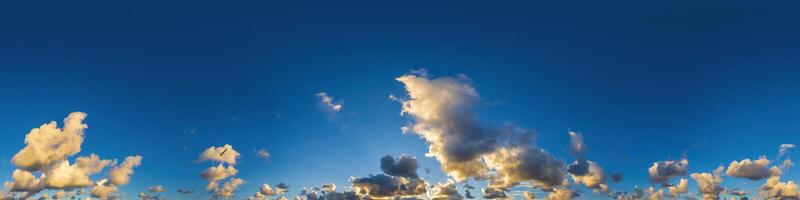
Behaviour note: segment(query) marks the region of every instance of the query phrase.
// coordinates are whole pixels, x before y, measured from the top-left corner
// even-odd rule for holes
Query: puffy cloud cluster
[[[253,196],[248,199],[253,200],[265,200],[272,196],[277,194],[275,190],[268,184],[263,184],[259,189]]]
[[[721,174],[723,170],[722,166],[718,167],[713,173],[692,173],[690,176],[697,182],[698,186],[698,191],[701,193],[704,200],[714,200],[719,199],[719,193],[724,190],[720,185],[722,181]]]
[[[765,156],[761,156],[759,159],[755,160],[745,159],[741,161],[732,161],[728,167],[727,172],[726,170],[727,175],[734,177],[746,178],[752,180],[761,180],[770,177],[770,173],[769,166],[771,162]]]
[[[783,172],[781,169],[772,167],[770,170],[770,178],[768,178],[765,184],[761,186],[762,191],[760,195],[765,199],[796,199],[800,198],[800,188],[794,181],[782,182],[780,181],[780,177]]]
[[[351,181],[353,190],[360,195],[366,195],[373,198],[387,198],[391,197],[414,196],[421,195],[426,193],[427,184],[424,180],[417,178],[411,178],[390,176],[385,174],[379,174],[377,175],[371,175],[367,177],[357,178],[353,178]]]
[[[491,179],[491,188],[502,189],[516,185],[522,181],[530,181],[538,187],[552,187],[561,185],[564,176],[562,171],[565,165],[562,161],[555,159],[551,154],[534,146],[532,139],[533,134],[521,128],[510,126],[498,128],[482,124],[476,118],[473,109],[480,97],[464,75],[457,78],[445,77],[429,79],[426,73],[411,73],[395,79],[404,84],[408,95],[407,99],[392,98],[402,103],[402,114],[412,117],[413,123],[403,127],[403,131],[416,133],[429,143],[429,150],[426,155],[437,159],[445,173],[457,181],[463,181],[469,178],[484,179]]]
[[[664,193],[663,189],[660,189],[656,190],[655,188],[651,187],[650,186],[647,190],[648,198],[650,200],[660,200],[664,198]]]
[[[669,192],[669,196],[674,198],[679,196],[680,195],[688,192],[688,180],[684,178],[681,178],[678,183],[678,184],[668,187]]]
[[[680,176],[684,176],[687,174],[688,160],[686,159],[679,160],[674,160],[654,162],[652,166],[648,170],[649,175],[649,179],[651,183],[660,183],[663,185],[669,185],[669,180],[674,177]]]
[[[381,168],[384,174],[370,175],[367,177],[355,178],[351,178],[352,188],[357,195],[364,195],[370,198],[399,198],[412,197],[425,194],[427,191],[428,183],[424,180],[418,177],[416,172],[418,167],[416,158],[409,156],[401,156],[396,159],[391,156],[386,156],[381,159]]]
[[[483,194],[483,198],[488,199],[506,199],[509,197],[508,196],[505,189],[499,188],[495,188],[490,187],[482,189]]]
[[[101,159],[97,154],[76,157],[72,165],[69,158],[79,153],[84,139],[84,132],[89,126],[83,123],[87,115],[81,112],[72,112],[65,118],[63,127],[59,129],[56,122],[50,122],[33,129],[26,135],[25,142],[26,146],[13,156],[11,161],[17,168],[12,174],[12,180],[3,184],[9,191],[23,193],[23,198],[30,197],[44,190],[58,190],[52,198],[62,199],[67,193],[62,190],[79,191],[83,188],[92,187],[92,196],[103,199],[113,198],[118,186],[124,185],[130,182],[130,176],[133,172],[133,168],[140,165],[141,156],[131,156],[126,158],[122,165],[118,165],[116,160]],[[99,173],[109,166],[113,167],[108,172],[108,178],[97,182],[91,181],[91,176]]]
[[[449,180],[446,182],[437,184],[433,186],[431,198],[434,200],[461,200],[465,198],[462,195],[458,193],[455,182],[451,180]]]
[[[392,176],[411,177],[418,177],[417,173],[418,165],[417,160],[415,157],[407,155],[402,155],[396,158],[390,155],[388,155],[380,159],[381,164],[380,166],[382,171],[387,174]]]
[[[220,147],[216,147],[212,146],[202,152],[198,159],[199,162],[209,161],[213,161],[227,164],[232,165],[236,165],[237,160],[240,156],[240,153],[233,149],[232,145],[226,144]]]
[[[241,179],[232,177],[238,173],[238,171],[234,166],[241,155],[230,145],[226,144],[219,147],[212,146],[202,152],[198,160],[201,161],[210,161],[217,162],[218,166],[212,166],[208,168],[201,173],[201,177],[207,181],[206,189],[216,198],[220,198],[229,199],[233,197],[236,190],[246,182]],[[221,186],[219,181],[223,181],[227,179]]]
[[[571,151],[577,160],[566,168],[576,184],[582,184],[596,192],[607,193],[609,189],[606,183],[605,171],[595,162],[587,160],[585,156],[586,146],[583,142],[583,137],[579,132],[570,131],[569,133],[571,140]]]
[[[343,109],[343,104],[334,102],[333,98],[329,96],[326,92],[320,92],[315,95],[320,99],[319,103],[320,107],[327,111],[332,112],[337,112]]]

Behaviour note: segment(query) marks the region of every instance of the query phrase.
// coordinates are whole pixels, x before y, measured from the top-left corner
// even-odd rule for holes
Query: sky
[[[479,2],[365,1],[307,2],[263,1],[13,1],[0,1],[0,182],[6,182],[3,194],[14,188],[14,171],[30,172],[45,185],[34,197],[61,191],[53,177],[72,177],[69,189],[84,188],[89,198],[91,189],[116,188],[107,198],[137,199],[140,192],[169,199],[247,198],[255,195],[265,183],[276,189],[280,182],[289,186],[287,193],[269,196],[293,198],[302,190],[333,183],[340,194],[361,189],[381,181],[427,184],[425,195],[406,190],[405,197],[433,198],[450,179],[463,197],[466,184],[477,199],[490,198],[481,189],[495,189],[509,198],[524,199],[523,191],[533,192],[537,199],[582,199],[635,198],[635,188],[654,190],[645,197],[654,199],[660,188],[668,197],[670,184],[678,188],[681,178],[688,179],[684,197],[734,197],[731,191],[742,188],[750,199],[766,195],[797,198],[793,182],[800,176],[783,162],[795,156],[789,145],[800,142],[800,67],[800,13],[797,1],[627,1]],[[73,116],[72,128],[50,132],[38,142],[26,143],[26,134],[54,120],[62,128],[66,117]],[[220,165],[238,171],[217,181],[200,176],[203,171]],[[102,160],[94,162],[101,170],[75,164],[78,158],[89,158],[94,153]],[[396,171],[383,169],[382,158],[388,155],[397,160]],[[602,171],[567,170],[576,160],[576,167],[602,167]],[[730,168],[744,159],[750,159],[740,172]],[[787,190],[774,193],[769,180]],[[602,177],[601,184],[577,181]],[[151,186],[165,187],[163,192],[148,191]],[[622,181],[611,181],[612,174],[622,174]],[[754,161],[764,154],[767,164]],[[208,189],[209,182],[218,182],[220,186]],[[72,173],[54,169],[69,168]]]

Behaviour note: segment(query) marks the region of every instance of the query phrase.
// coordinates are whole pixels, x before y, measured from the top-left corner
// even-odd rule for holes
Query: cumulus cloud
[[[783,173],[782,169],[774,167],[770,169],[770,176],[765,183],[761,186],[762,191],[760,194],[761,197],[765,199],[796,199],[800,198],[800,189],[796,183],[792,181],[784,182],[780,182],[780,177]]]
[[[752,180],[761,180],[770,177],[769,165],[771,162],[765,156],[761,156],[759,159],[755,160],[745,159],[741,161],[732,161],[728,167],[727,172],[726,170],[727,175],[734,177],[746,178]]]
[[[212,146],[202,152],[198,160],[201,161],[210,161],[220,163],[216,166],[212,166],[201,172],[200,176],[207,181],[206,190],[210,192],[215,198],[222,198],[229,199],[233,197],[236,190],[246,182],[241,179],[232,177],[238,173],[238,171],[233,165],[235,165],[240,155],[231,145],[226,144],[219,147]],[[222,181],[228,179],[221,186],[218,181]]]
[[[606,183],[605,171],[595,162],[587,160],[585,155],[586,147],[583,141],[583,137],[580,133],[570,130],[569,135],[571,139],[570,145],[573,156],[576,157],[576,161],[567,166],[567,171],[571,176],[575,183],[584,185],[589,188],[593,189],[594,192],[607,193],[609,189]]]
[[[83,123],[87,115],[81,112],[74,112],[65,117],[63,128],[58,128],[56,122],[50,122],[33,129],[26,135],[25,142],[26,146],[13,156],[12,162],[17,168],[12,175],[12,180],[4,183],[5,187],[11,191],[24,193],[24,198],[31,197],[44,190],[57,190],[52,198],[61,199],[67,194],[64,190],[75,191],[82,191],[82,188],[91,187],[96,191],[98,198],[113,198],[117,185],[123,185],[129,182],[133,167],[138,165],[141,160],[141,156],[136,156],[137,164],[133,165],[128,162],[123,163],[124,166],[116,166],[116,161],[102,159],[95,154],[75,158],[74,163],[70,162],[69,158],[80,152],[84,137],[84,132],[89,126]],[[108,166],[114,166],[109,172],[109,180],[104,179],[97,183],[91,180],[91,176],[101,172]],[[49,194],[45,193],[41,197]],[[35,173],[39,174],[38,178]]]
[[[681,178],[678,183],[678,184],[668,187],[669,192],[669,196],[675,198],[673,197],[677,197],[680,195],[688,192],[688,180],[684,178]]]
[[[333,183],[326,183],[322,185],[322,191],[327,192],[335,192],[336,190],[336,185]]]
[[[115,199],[114,195],[118,190],[118,188],[114,185],[110,183],[107,179],[103,179],[99,181],[98,181],[95,186],[91,188],[91,196],[96,198],[103,199]]]
[[[229,199],[233,197],[235,192],[238,188],[244,184],[244,180],[237,178],[232,178],[226,182],[220,187],[215,187],[212,191],[214,197],[218,198],[222,198]]]
[[[535,148],[511,147],[513,148],[501,148],[496,152],[485,157],[487,163],[495,169],[498,176],[490,181],[490,187],[506,188],[514,186],[523,181],[530,181],[535,187],[549,188],[562,185],[564,177],[562,171],[564,168],[564,162],[556,159],[549,153],[541,149]]]
[[[589,188],[590,188],[597,192],[604,193],[608,192],[608,187],[605,181],[605,177],[603,169],[598,165],[594,162],[588,161],[589,165],[587,174],[581,175],[572,175],[573,180],[577,184],[582,184]]]
[[[166,190],[163,185],[155,185],[157,186],[152,186],[148,188],[149,191],[155,193],[160,193],[166,191]]]
[[[483,194],[483,198],[488,199],[506,199],[509,197],[504,189],[494,188],[489,187],[487,188],[482,189]]]
[[[684,176],[687,174],[688,160],[686,159],[679,160],[675,160],[654,162],[652,166],[648,169],[649,175],[649,179],[651,183],[660,183],[663,185],[669,185],[669,180],[674,177],[680,176]]]
[[[701,193],[704,200],[714,200],[719,199],[719,193],[724,190],[720,185],[722,181],[721,174],[723,170],[722,166],[718,167],[713,173],[692,173],[690,176],[697,182],[698,186],[698,191]]]
[[[664,198],[664,193],[663,189],[660,189],[656,190],[655,188],[651,187],[650,186],[647,190],[649,200],[660,200]]]
[[[491,179],[492,187],[505,188],[513,186],[522,181],[531,181],[536,187],[549,187],[560,185],[564,176],[562,171],[565,164],[543,150],[534,146],[531,132],[511,125],[498,128],[479,123],[472,109],[479,100],[478,92],[469,84],[469,80],[463,75],[457,78],[445,77],[429,79],[427,73],[419,74],[411,73],[395,79],[404,84],[408,95],[408,99],[392,98],[402,103],[401,114],[411,116],[414,122],[402,128],[404,132],[412,132],[422,137],[429,145],[429,150],[426,155],[437,159],[445,173],[457,181],[463,181],[469,178],[484,179]]]
[[[357,178],[353,178],[351,181],[353,190],[358,194],[365,195],[374,198],[384,198],[402,196],[412,196],[421,195],[426,193],[427,184],[424,180],[417,178],[409,178],[386,175],[387,174],[379,174],[377,175],[371,175],[367,177]]]
[[[58,128],[55,121],[42,125],[38,128],[34,128],[26,135],[25,142],[26,146],[11,158],[12,163],[19,168],[28,171],[39,171],[52,164],[65,160],[70,156],[74,155],[81,151],[81,145],[84,139],[84,132],[88,125],[82,123],[87,116],[84,112],[73,112],[64,119],[64,124],[63,128]]]
[[[449,180],[446,182],[437,184],[433,186],[432,190],[432,194],[431,198],[434,200],[461,200],[465,198],[462,195],[458,193],[455,182],[451,180]]]
[[[275,186],[276,192],[277,194],[281,194],[281,195],[286,193],[289,192],[289,185],[288,185],[284,183],[280,183]]]
[[[549,192],[546,198],[548,200],[569,200],[577,197],[579,195],[573,191],[568,188],[555,188],[550,192]]]
[[[44,189],[44,185],[42,181],[35,176],[35,175],[28,171],[17,169],[12,173],[12,181],[6,182],[4,184],[5,187],[11,191],[16,192],[22,192],[37,193]]]
[[[130,181],[130,175],[134,173],[133,169],[141,164],[142,156],[130,156],[125,158],[125,160],[118,166],[113,167],[109,172],[109,179],[112,184],[119,186],[123,185],[127,185]]]
[[[329,96],[326,92],[320,92],[315,95],[320,99],[319,103],[320,107],[327,111],[332,112],[337,112],[343,109],[343,104],[334,102],[333,98]]]
[[[399,176],[409,178],[416,178],[418,177],[417,173],[418,165],[417,159],[415,157],[407,155],[402,155],[396,158],[390,155],[388,155],[380,159],[381,165],[380,165],[381,169],[385,174],[393,176]]]
[[[226,144],[220,147],[216,147],[212,146],[202,152],[198,159],[199,162],[208,161],[213,161],[221,163],[227,163],[225,164],[235,165],[237,160],[240,156],[240,153],[233,149],[232,145]]]

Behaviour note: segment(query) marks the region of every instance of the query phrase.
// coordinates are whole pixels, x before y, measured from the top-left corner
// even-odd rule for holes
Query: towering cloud
[[[684,176],[687,174],[688,160],[686,159],[675,161],[664,161],[654,162],[652,166],[648,169],[650,182],[655,183],[660,183],[663,185],[669,185],[669,180],[674,177],[680,176]]]
[[[446,77],[429,79],[426,73],[404,75],[395,79],[405,85],[409,99],[392,98],[402,103],[402,114],[410,116],[414,119],[413,124],[403,127],[403,131],[416,133],[428,142],[429,148],[428,156],[434,157],[440,162],[442,170],[457,181],[463,181],[469,178],[492,179],[492,187],[503,188],[515,185],[521,181],[532,181],[536,186],[549,187],[562,184],[564,164],[545,151],[535,147],[531,138],[533,134],[521,128],[511,126],[497,128],[481,124],[473,112],[473,108],[479,100],[479,95],[464,76],[457,78]],[[492,169],[497,171],[496,175],[491,174]]]

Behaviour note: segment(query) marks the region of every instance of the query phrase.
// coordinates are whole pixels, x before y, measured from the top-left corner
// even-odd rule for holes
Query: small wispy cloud
[[[320,98],[319,104],[324,110],[335,113],[341,111],[343,108],[343,104],[341,103],[334,102],[333,98],[330,96],[325,92],[320,92],[315,95]]]
[[[266,160],[267,160],[271,159],[271,155],[272,156],[266,149],[262,148],[256,151],[256,155],[260,158]]]

